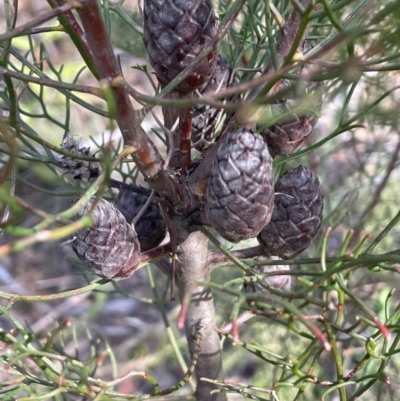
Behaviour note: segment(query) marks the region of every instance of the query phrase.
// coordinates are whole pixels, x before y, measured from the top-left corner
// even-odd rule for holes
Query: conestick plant
[[[56,218],[47,218],[26,240],[0,248],[0,255],[19,250],[27,244],[52,238],[49,230],[40,237],[37,232],[56,222],[65,226],[53,238],[72,237],[72,247],[85,267],[106,279],[117,280],[130,277],[141,263],[157,258],[164,261],[172,282],[176,282],[182,307],[178,323],[185,328],[192,364],[197,382],[196,401],[226,400],[226,391],[219,391],[224,380],[220,336],[230,336],[217,328],[211,282],[212,266],[229,259],[245,271],[247,288],[256,289],[248,297],[253,302],[271,301],[291,313],[304,324],[324,350],[337,353],[329,320],[324,321],[323,331],[303,317],[296,307],[278,296],[290,290],[290,279],[276,285],[261,275],[272,273],[271,269],[251,269],[239,259],[274,257],[290,258],[305,250],[316,236],[321,224],[323,204],[318,178],[304,166],[289,171],[278,181],[274,192],[273,157],[288,157],[302,145],[312,131],[320,113],[323,76],[341,76],[337,64],[319,60],[343,42],[351,48],[353,41],[364,33],[349,24],[367,12],[369,5],[363,3],[340,25],[325,1],[319,5],[309,0],[294,0],[283,19],[270,1],[249,3],[250,22],[261,14],[265,21],[265,32],[260,32],[254,28],[261,47],[253,55],[263,63],[259,68],[243,68],[242,81],[236,80],[220,45],[245,6],[246,1],[236,1],[224,15],[217,15],[210,0],[144,0],[143,15],[144,22],[143,39],[160,87],[156,96],[143,95],[125,81],[111,44],[98,0],[47,0],[53,10],[20,28],[12,26],[2,35],[4,56],[0,70],[4,74],[9,97],[3,135],[10,150],[10,163],[4,166],[3,177],[11,176],[16,137],[32,136],[19,119],[12,78],[54,87],[70,95],[70,90],[91,93],[107,101],[108,109],[106,115],[117,123],[126,149],[114,160],[107,163],[107,150],[105,146],[103,158],[98,158],[66,135],[58,151],[62,155],[56,166],[91,185],[85,194],[69,209]],[[7,67],[11,39],[37,28],[42,23],[57,16],[100,86],[96,88],[53,81],[38,74],[38,78],[15,73]],[[155,106],[162,106],[164,118],[163,127],[167,146],[165,158],[142,126],[143,120]],[[149,190],[110,180],[110,173],[128,156],[135,164],[149,186]],[[210,238],[217,243],[207,227],[213,228],[226,240],[236,242],[258,237],[261,246],[230,253],[223,250],[210,252]],[[311,51],[306,41],[312,22],[326,17],[337,30]],[[101,198],[107,185],[121,190],[114,205]],[[365,312],[383,336],[387,336],[387,328],[364,308]],[[341,397],[345,401],[343,371],[337,371]],[[266,288],[273,294],[266,298],[264,290],[257,299],[257,288]],[[342,259],[332,261],[335,272],[340,271]],[[159,247],[167,229],[170,243]],[[141,109],[133,109],[131,98],[144,105]],[[281,271],[273,269],[278,278],[289,271],[286,267]],[[335,286],[345,293],[339,274]],[[193,147],[202,153],[192,161]],[[340,132],[354,128],[350,120]],[[322,285],[328,277],[324,272],[317,285]],[[90,388],[92,399],[102,393]],[[192,116],[195,108],[195,123],[192,129]],[[160,397],[168,392],[154,391]],[[340,2],[331,7],[340,10]],[[232,293],[241,299],[242,292]],[[289,294],[286,298],[295,298],[297,294]],[[253,16],[252,7],[259,10]],[[232,335],[237,340],[235,326]],[[146,219],[155,221],[146,225]]]
[[[195,370],[198,381],[196,395],[198,400],[225,399],[225,393],[210,394],[215,385],[199,379],[223,380],[219,337],[216,331],[215,314],[211,289],[197,284],[210,280],[208,239],[201,228],[204,224],[215,226],[220,233],[228,239],[237,241],[256,236],[269,221],[273,210],[272,194],[272,160],[268,153],[268,147],[260,135],[245,130],[241,133],[233,128],[241,123],[239,118],[231,117],[232,121],[195,169],[189,173],[190,157],[187,147],[187,131],[190,127],[192,110],[185,108],[184,116],[180,111],[178,128],[172,133],[174,139],[168,142],[170,152],[175,152],[170,164],[166,169],[159,153],[141,128],[139,115],[132,108],[104,28],[96,2],[86,1],[78,10],[93,59],[102,79],[109,83],[114,97],[116,116],[126,146],[131,146],[138,150],[132,156],[143,175],[159,197],[170,236],[171,250],[174,269],[171,274],[176,275],[180,298],[184,303],[184,320],[189,349],[193,356],[197,339],[201,338],[199,357]],[[191,2],[146,0],[144,4],[144,40],[158,79],[166,93],[169,88],[180,93],[190,93],[206,85],[215,68],[219,37],[216,24],[211,1],[201,0]],[[288,19],[291,25],[286,28],[292,36],[291,41],[283,51],[289,53],[296,40],[302,43],[306,28],[301,29],[299,11],[294,9]],[[302,7],[310,7],[309,1],[304,1]],[[288,33],[284,31],[281,40],[285,40]],[[284,59],[288,54],[280,54]]]

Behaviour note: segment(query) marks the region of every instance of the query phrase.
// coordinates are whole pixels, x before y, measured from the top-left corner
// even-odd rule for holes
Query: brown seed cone
[[[302,165],[294,169],[287,171],[277,182],[275,186],[275,205],[271,220],[261,232],[257,238],[259,242],[263,247],[266,254],[270,256],[274,255],[286,259],[296,256],[305,250],[316,236],[320,227],[323,213],[323,200],[318,179],[312,171]]]
[[[261,136],[251,130],[242,128],[226,136],[219,146],[216,158],[213,163],[208,183],[205,202],[206,216],[209,222],[219,233],[223,237],[232,242],[238,242],[245,239],[255,237],[270,220],[273,208],[273,187],[272,160],[267,148]]]
[[[212,0],[144,0],[144,30],[143,39],[149,55],[150,62],[154,69],[158,80],[164,86],[171,82],[175,77],[185,69],[200,52],[210,46],[212,41],[217,36],[217,24],[214,14]],[[207,56],[196,65],[189,76],[175,88],[178,92],[188,93],[203,86],[207,81],[213,72],[217,61],[218,49],[218,44],[215,44]]]
[[[288,113],[297,108],[296,112],[292,112],[292,115],[267,128],[261,132],[267,143],[272,156],[281,155],[289,155],[295,151],[303,144],[304,140],[312,131],[317,122],[322,103],[322,83],[318,82],[305,82],[297,86],[292,80],[284,79],[276,89],[276,91],[286,91],[288,92],[283,99],[280,99],[270,107],[271,113],[271,117],[275,118]],[[305,65],[296,73],[300,78],[305,77],[309,72],[309,68]],[[302,49],[303,54],[307,53],[312,47],[305,42]]]
[[[127,223],[122,213],[118,210],[110,203],[105,200],[101,199],[97,204],[92,214],[93,224],[91,228],[81,230],[77,232],[72,240],[72,246],[76,254],[86,268],[101,277],[108,279],[118,280],[130,277],[139,264],[140,259],[140,245],[135,231],[132,226]],[[77,220],[88,213],[92,206],[94,200],[91,200],[73,219]]]
[[[213,137],[215,129],[222,111],[205,105],[199,105],[193,109],[192,128],[192,142],[197,150],[203,150],[209,141],[210,142]],[[232,73],[232,70],[225,58],[220,55],[218,55],[217,65],[211,77],[205,86],[199,90],[202,95],[222,91],[230,85]]]
[[[156,247],[164,240],[166,233],[166,224],[159,205],[155,200],[152,200],[143,214],[135,224],[135,228],[142,252]],[[114,202],[115,207],[123,214],[127,222],[130,224],[134,218],[140,211],[146,202],[151,193],[149,190],[136,186],[132,186],[132,190],[121,189]]]
[[[258,265],[258,266],[251,267],[255,274],[259,274],[263,276],[263,279],[266,284],[277,289],[284,291],[290,291],[292,282],[290,275],[281,274],[279,275],[272,275],[276,272],[281,272],[290,271],[289,265]],[[243,291],[247,293],[251,293],[268,294],[269,290],[257,282],[250,282],[243,285]],[[277,257],[268,257],[262,256],[257,259],[260,260],[281,260]]]

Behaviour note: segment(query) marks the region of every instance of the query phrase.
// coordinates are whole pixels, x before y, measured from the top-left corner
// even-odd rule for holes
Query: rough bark
[[[210,289],[196,284],[201,281],[210,281],[210,270],[208,258],[208,239],[201,231],[190,231],[186,221],[177,216],[172,218],[170,226],[172,245],[175,252],[177,262],[177,273],[180,296],[185,308],[185,300],[190,298],[185,315],[185,328],[189,349],[192,356],[196,343],[196,338],[199,334],[203,337],[198,361],[195,372],[197,382],[196,401],[226,401],[226,396],[222,393],[210,394],[216,387],[211,383],[199,380],[203,378],[217,380],[223,378],[220,341],[216,330],[215,315],[213,297]]]

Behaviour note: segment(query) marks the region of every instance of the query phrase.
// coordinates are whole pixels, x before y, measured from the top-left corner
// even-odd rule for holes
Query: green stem
[[[269,48],[271,56],[271,59],[275,70],[279,69],[279,61],[277,53],[276,44],[273,34],[272,29],[271,18],[272,20],[271,13],[271,4],[270,0],[265,0],[264,4],[266,29],[268,41]]]
[[[171,327],[170,323],[168,319],[164,305],[164,300],[160,298],[153,276],[153,275],[149,265],[147,269],[149,280],[150,287],[154,296],[156,305],[157,305],[162,317],[167,333],[168,338],[174,351],[176,358],[181,369],[185,373],[188,369],[188,367],[184,360],[184,359],[178,345],[176,337]],[[193,380],[189,380],[190,385],[193,391],[195,390],[195,384]]]
[[[74,44],[76,48],[79,52],[86,65],[97,80],[100,80],[100,75],[93,61],[90,49],[85,38],[85,35],[75,17],[71,11],[65,13],[58,16],[58,19],[61,25],[62,25]],[[59,0],[47,0],[49,4],[52,8],[58,7]]]
[[[79,7],[80,6],[78,2],[75,2],[75,4],[65,4],[50,11],[33,19],[21,26],[10,30],[5,33],[0,35],[0,42],[19,36],[23,33],[28,31],[33,28],[42,24],[66,12]]]
[[[330,324],[327,320],[325,324],[326,331],[329,342],[332,348],[333,357],[334,357],[337,376],[338,385],[334,387],[339,388],[340,401],[347,401],[347,396],[346,391],[343,385],[344,381],[343,376],[343,364],[338,346]],[[321,397],[323,400],[324,395]]]
[[[11,300],[14,302],[45,302],[49,301],[65,299],[70,298],[74,296],[80,295],[94,290],[109,282],[109,280],[102,279],[83,287],[73,290],[62,292],[57,294],[39,295],[22,295],[4,292],[0,290],[0,298]]]
[[[371,254],[374,249],[390,231],[397,225],[400,220],[400,209],[399,211],[389,223],[378,235],[367,248],[365,251],[365,254]]]

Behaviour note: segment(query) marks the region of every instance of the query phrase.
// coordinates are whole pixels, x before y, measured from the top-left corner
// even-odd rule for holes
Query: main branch
[[[178,282],[185,318],[185,327],[190,353],[193,354],[196,346],[196,339],[199,335],[203,338],[198,361],[195,372],[197,381],[196,401],[226,401],[225,393],[209,394],[217,388],[212,383],[200,380],[206,378],[213,380],[223,379],[220,341],[216,329],[214,305],[211,289],[196,284],[202,281],[210,281],[210,271],[208,257],[208,239],[202,232],[198,231],[191,232],[187,223],[177,216],[172,218],[170,226],[173,234],[172,243],[178,265]]]
[[[143,176],[154,188],[159,194],[165,196],[171,203],[176,204],[180,202],[184,194],[177,182],[163,168],[163,161],[161,156],[154,144],[146,134],[141,126],[141,113],[134,110],[130,101],[128,94],[123,86],[112,87],[114,99],[116,106],[116,120],[121,131],[126,146],[134,146],[138,151],[132,156]],[[99,72],[101,79],[110,82],[121,75],[121,71],[109,40],[96,0],[81,0],[83,7],[78,10],[86,36],[86,39],[93,56],[93,60]]]

